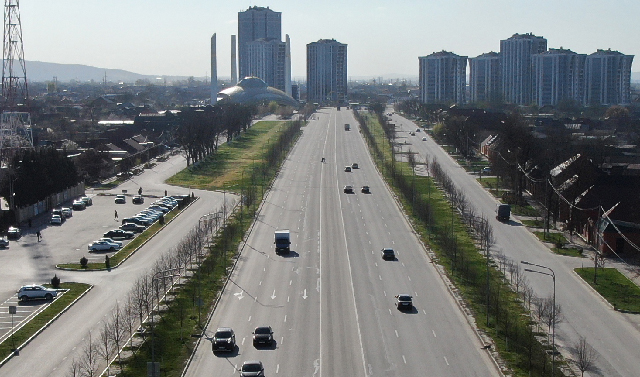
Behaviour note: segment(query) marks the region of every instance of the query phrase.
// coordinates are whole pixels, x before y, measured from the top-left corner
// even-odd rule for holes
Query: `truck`
[[[508,221],[510,218],[510,205],[508,204],[497,204],[496,208],[496,212],[497,216],[496,217],[499,221],[504,222]]]
[[[350,129],[350,124],[346,123],[348,124],[344,124],[344,127],[345,131],[349,131]]]
[[[290,251],[290,230],[276,230],[275,233],[275,242],[274,240],[276,254],[284,253],[288,254]]]

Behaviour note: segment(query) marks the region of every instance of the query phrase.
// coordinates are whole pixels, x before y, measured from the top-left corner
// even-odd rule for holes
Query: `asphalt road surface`
[[[567,257],[554,254],[520,223],[515,215],[509,223],[498,222],[495,218],[495,208],[497,201],[481,187],[474,176],[467,173],[428,136],[426,141],[422,141],[422,137],[427,136],[424,132],[416,133],[416,136],[410,136],[409,131],[416,131],[417,125],[395,113],[391,119],[399,126],[398,141],[406,140],[408,145],[402,147],[405,152],[410,149],[414,152],[418,152],[418,161],[424,161],[427,155],[429,159],[436,157],[439,163],[475,208],[478,215],[484,215],[491,223],[497,243],[492,250],[493,255],[500,253],[518,263],[522,260],[549,267],[556,273],[556,300],[562,311],[561,320],[556,325],[556,344],[560,346],[563,354],[573,358],[574,347],[582,335],[596,351],[598,356],[596,363],[598,370],[589,374],[611,377],[618,376],[638,376],[640,372],[640,360],[637,353],[640,348],[640,320],[637,315],[630,315],[617,312],[594,291],[574,272],[575,268],[594,265],[591,259]],[[527,279],[538,297],[553,297],[553,282],[551,277],[528,272]]]
[[[303,135],[291,153],[268,196],[215,312],[187,372],[187,376],[234,376],[245,360],[262,360],[267,376],[494,376],[499,375],[493,363],[440,277],[375,169],[351,112],[322,109],[304,129]],[[226,355],[213,353],[210,340],[217,327],[231,327],[235,330],[238,346],[237,351]],[[256,349],[252,344],[252,331],[256,326],[273,326],[276,346]],[[293,249],[289,255],[275,255],[274,231],[278,229],[290,229]],[[401,293],[411,294],[414,300],[414,309],[406,313],[396,310],[394,296]],[[382,261],[380,250],[384,247],[393,247],[398,255],[396,261]],[[354,185],[355,194],[343,194],[343,185]],[[355,162],[360,167],[349,173],[342,170]],[[371,186],[371,194],[362,194],[359,189],[364,185]],[[344,131],[344,123],[351,123],[351,131]]]
[[[201,198],[117,269],[101,272],[85,272],[61,271],[54,268],[56,263],[80,260],[81,255],[88,255],[87,248],[89,241],[101,237],[103,232],[120,224],[114,221],[115,208],[121,217],[134,214],[144,207],[131,204],[129,197],[126,205],[114,205],[113,196],[98,196],[90,191],[94,204],[83,211],[74,211],[74,216],[61,226],[42,226],[43,241],[38,243],[32,230],[27,230],[21,240],[11,244],[9,249],[0,252],[0,273],[8,283],[3,282],[0,294],[4,302],[23,284],[48,282],[55,273],[63,281],[73,281],[93,284],[94,288],[67,312],[54,322],[6,364],[0,368],[0,376],[28,376],[32,377],[67,376],[74,359],[81,358],[81,352],[91,332],[94,341],[98,337],[103,321],[118,301],[122,302],[137,279],[147,273],[162,254],[177,245],[185,234],[197,225],[201,216],[221,208],[224,199],[229,203],[235,198],[228,194],[195,190],[195,195]],[[112,194],[121,193],[124,188],[129,194],[137,194],[138,187],[142,186],[144,195],[164,196],[164,189],[170,194],[186,194],[190,190],[165,185],[163,181],[186,166],[184,156],[175,156],[125,183],[108,193]]]

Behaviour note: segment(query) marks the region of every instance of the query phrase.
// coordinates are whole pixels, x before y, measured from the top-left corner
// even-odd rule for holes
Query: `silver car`
[[[58,291],[39,285],[27,285],[20,288],[17,293],[19,300],[23,302],[32,299],[42,299],[51,300],[57,296]]]

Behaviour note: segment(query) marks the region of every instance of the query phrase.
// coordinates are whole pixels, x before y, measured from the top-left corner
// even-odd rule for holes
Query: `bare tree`
[[[92,377],[96,376],[97,363],[98,353],[98,348],[92,339],[92,335],[90,331],[84,347],[82,351],[83,360],[81,366],[81,375],[84,377]]]
[[[586,338],[581,336],[576,344],[575,343],[576,359],[573,361],[581,372],[581,376],[584,376],[584,373],[595,369],[595,362],[597,361],[598,355],[594,348],[586,341]]]
[[[125,334],[127,331],[127,324],[126,326],[127,319],[127,315],[123,312],[126,310],[121,308],[117,301],[113,311],[112,310],[110,321],[111,323],[109,335],[110,340],[117,353],[118,361],[119,366],[122,367],[121,353],[121,349],[124,344],[126,338]]]
[[[81,364],[79,360],[74,356],[74,357],[70,366],[68,376],[71,377],[79,377],[81,374]]]
[[[105,362],[107,366],[107,374],[109,374],[110,369],[110,361],[114,351],[112,342],[110,334],[112,330],[112,324],[105,320],[103,321],[100,333],[99,343],[97,347],[97,354],[102,357]]]

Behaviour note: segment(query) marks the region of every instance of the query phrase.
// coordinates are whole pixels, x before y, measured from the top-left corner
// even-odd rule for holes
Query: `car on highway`
[[[366,185],[364,186],[362,186],[361,191],[362,193],[369,194],[370,192],[370,187]]]
[[[133,222],[129,222],[127,223],[122,223],[124,224],[120,226],[120,229],[126,231],[135,233],[139,233],[143,232],[146,228],[145,226],[137,224]]]
[[[273,332],[271,326],[260,326],[256,327],[252,334],[253,334],[253,345],[256,346],[260,345],[271,346],[274,340],[273,337]]]
[[[359,167],[358,163],[353,163],[352,165],[352,169],[359,169]]]
[[[381,255],[383,260],[395,260],[395,253],[393,249],[391,248],[383,248],[381,251]]]
[[[85,206],[90,206],[94,203],[92,203],[92,198],[85,195],[85,196],[80,197],[79,201],[80,200],[85,203]]]
[[[126,202],[126,196],[124,195],[116,195],[114,200],[115,204],[125,204]]]
[[[353,186],[349,185],[345,185],[343,190],[345,194],[346,193],[354,193],[353,188]]]
[[[85,202],[79,199],[78,200],[74,200],[72,204],[72,208],[75,210],[83,210],[87,207],[86,206]]]
[[[263,365],[261,361],[251,360],[253,361],[245,361],[241,367],[240,376],[243,377],[259,377],[264,376],[264,369]]]
[[[421,132],[421,129],[419,128],[417,128],[415,132]]]
[[[72,208],[68,207],[62,207],[61,210],[62,215],[66,218],[69,218],[73,216],[73,212]]]
[[[135,204],[142,204],[144,203],[144,199],[141,195],[137,195],[132,198],[132,203]]]
[[[50,220],[50,224],[55,225],[61,225],[63,221],[64,217],[63,217],[60,215],[55,214],[53,215],[52,215]]]
[[[412,296],[407,294],[400,294],[395,296],[396,300],[396,305],[397,309],[402,311],[405,310],[411,310],[413,307],[412,300]]]
[[[410,134],[411,136],[415,136],[415,132],[413,131],[411,131]]]
[[[9,246],[9,241],[7,237],[5,236],[1,237],[0,238],[0,248],[5,248]]]
[[[88,249],[90,252],[99,251],[114,251],[120,249],[121,246],[107,241],[101,241],[97,240],[88,245]]]
[[[226,327],[218,327],[213,337],[212,342],[212,348],[213,352],[217,352],[221,351],[226,352],[232,352],[235,350],[236,344],[235,334],[232,328]]]
[[[17,227],[11,226],[8,228],[7,235],[8,239],[19,239],[21,236],[21,230]]]
[[[120,229],[114,229],[104,233],[103,236],[106,237],[114,239],[117,238],[126,239],[130,239],[134,237],[135,235],[133,232]]]
[[[346,166],[344,169],[345,172],[350,172],[352,171],[352,167],[350,166]]]
[[[17,292],[18,299],[23,302],[33,299],[45,299],[50,301],[58,294],[57,290],[44,287],[40,285],[25,285],[20,288]]]
[[[423,137],[422,140],[423,141],[427,141],[427,137]]]
[[[121,248],[123,244],[122,241],[117,241],[109,237],[104,237],[100,238],[96,241],[104,241],[118,245]]]

